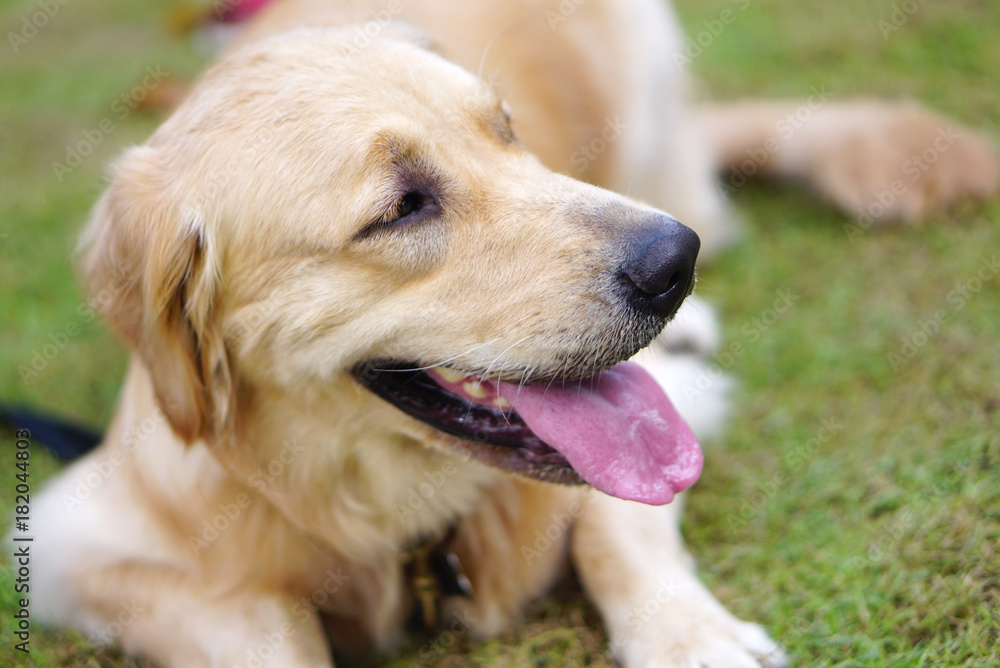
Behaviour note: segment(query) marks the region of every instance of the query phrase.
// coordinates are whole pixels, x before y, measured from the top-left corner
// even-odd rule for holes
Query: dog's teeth
[[[436,373],[445,381],[454,383],[460,381],[466,377],[466,374],[447,367],[442,366],[435,368]]]
[[[462,389],[470,396],[477,399],[481,399],[486,397],[486,392],[482,387],[480,382],[476,381],[470,381],[462,384]]]
[[[502,397],[498,397],[493,400],[493,404],[495,407],[503,409],[511,407],[511,403],[507,400]]]

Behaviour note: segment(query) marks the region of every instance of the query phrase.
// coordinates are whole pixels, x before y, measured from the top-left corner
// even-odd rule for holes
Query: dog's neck
[[[408,545],[444,531],[481,501],[484,492],[503,476],[498,471],[428,445],[434,432],[370,395],[344,373],[321,390],[262,387],[241,388],[236,406],[236,434],[226,434],[206,446],[218,466],[203,466],[196,471],[200,479],[177,489],[177,481],[161,481],[159,495],[188,494],[195,487],[201,495],[218,496],[218,506],[232,501],[228,497],[243,492],[276,508],[290,524],[349,560],[363,561],[393,555]],[[147,470],[167,469],[156,463],[165,458],[190,458],[204,449],[204,443],[186,447],[171,431],[153,398],[148,374],[137,361],[128,375],[126,396],[132,398],[117,427],[118,434],[142,433],[144,424],[157,424],[156,434],[135,455],[149,460]]]

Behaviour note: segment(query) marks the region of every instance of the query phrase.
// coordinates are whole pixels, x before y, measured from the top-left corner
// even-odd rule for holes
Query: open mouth
[[[636,363],[624,362],[591,377],[526,385],[487,380],[444,366],[416,370],[417,364],[374,363],[358,367],[353,374],[365,387],[404,412],[449,435],[462,439],[462,449],[483,462],[523,475],[556,483],[587,483],[612,496],[659,506],[671,501],[676,493],[692,485],[702,470],[702,453],[696,439],[656,381]]]

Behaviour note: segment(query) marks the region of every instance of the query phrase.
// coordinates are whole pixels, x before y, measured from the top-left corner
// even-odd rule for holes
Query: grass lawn
[[[705,472],[689,499],[686,534],[708,584],[736,615],[764,623],[800,666],[998,666],[1000,656],[1000,274],[979,269],[1000,253],[1000,201],[966,207],[911,228],[871,230],[850,241],[843,227],[852,222],[791,185],[755,184],[735,192],[734,201],[747,220],[744,242],[701,271],[700,294],[719,306],[726,326],[725,349],[741,351],[717,362],[739,379],[738,404],[726,439],[708,446]],[[36,0],[3,1],[0,17],[0,268],[0,400],[48,407],[100,426],[109,416],[124,367],[124,354],[102,325],[86,317],[69,258],[89,207],[101,191],[104,165],[126,145],[144,140],[160,120],[131,109],[119,98],[141,80],[148,66],[189,79],[204,61],[187,43],[164,30],[163,5],[115,0],[70,1],[15,53],[7,33],[21,33],[23,17],[40,11]],[[791,0],[678,0],[678,12],[691,35],[709,34],[693,65],[708,92],[719,98],[747,95],[802,97],[822,85],[839,100],[858,95],[912,96],[972,126],[1000,135],[1000,3],[975,0],[875,2],[808,3]],[[596,616],[577,594],[535,607],[522,630],[479,646],[449,635],[415,642],[412,652],[390,660],[391,666],[610,666]],[[0,666],[133,666],[114,652],[93,650],[73,634],[34,629],[29,657],[12,650],[13,581],[6,566],[0,573]],[[14,444],[7,438],[0,450],[0,508],[7,517],[14,504]],[[38,447],[32,453],[33,488],[59,467]],[[766,312],[782,289],[799,297],[792,309],[772,320]],[[66,147],[86,140],[93,146],[76,166]],[[715,21],[727,7],[736,18],[720,31]]]

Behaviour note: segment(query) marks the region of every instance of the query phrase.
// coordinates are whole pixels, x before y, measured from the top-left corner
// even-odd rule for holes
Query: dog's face
[[[181,438],[217,440],[235,432],[257,386],[300,394],[351,378],[366,388],[365,400],[395,428],[518,473],[559,482],[588,481],[607,488],[597,469],[619,466],[588,442],[619,436],[606,431],[653,429],[655,433],[624,438],[678,441],[652,463],[673,469],[667,486],[637,480],[622,495],[663,502],[696,477],[701,462],[660,391],[632,368],[593,378],[631,356],[655,336],[691,289],[698,237],[662,213],[547,170],[517,142],[504,104],[475,77],[422,48],[403,41],[379,40],[362,51],[350,46],[350,34],[334,31],[302,31],[246,48],[216,66],[149,142],[125,156],[91,226],[88,271],[95,289],[111,290],[107,315],[150,367],[160,403]],[[608,415],[633,410],[609,427]],[[640,412],[656,414],[643,425]]]

